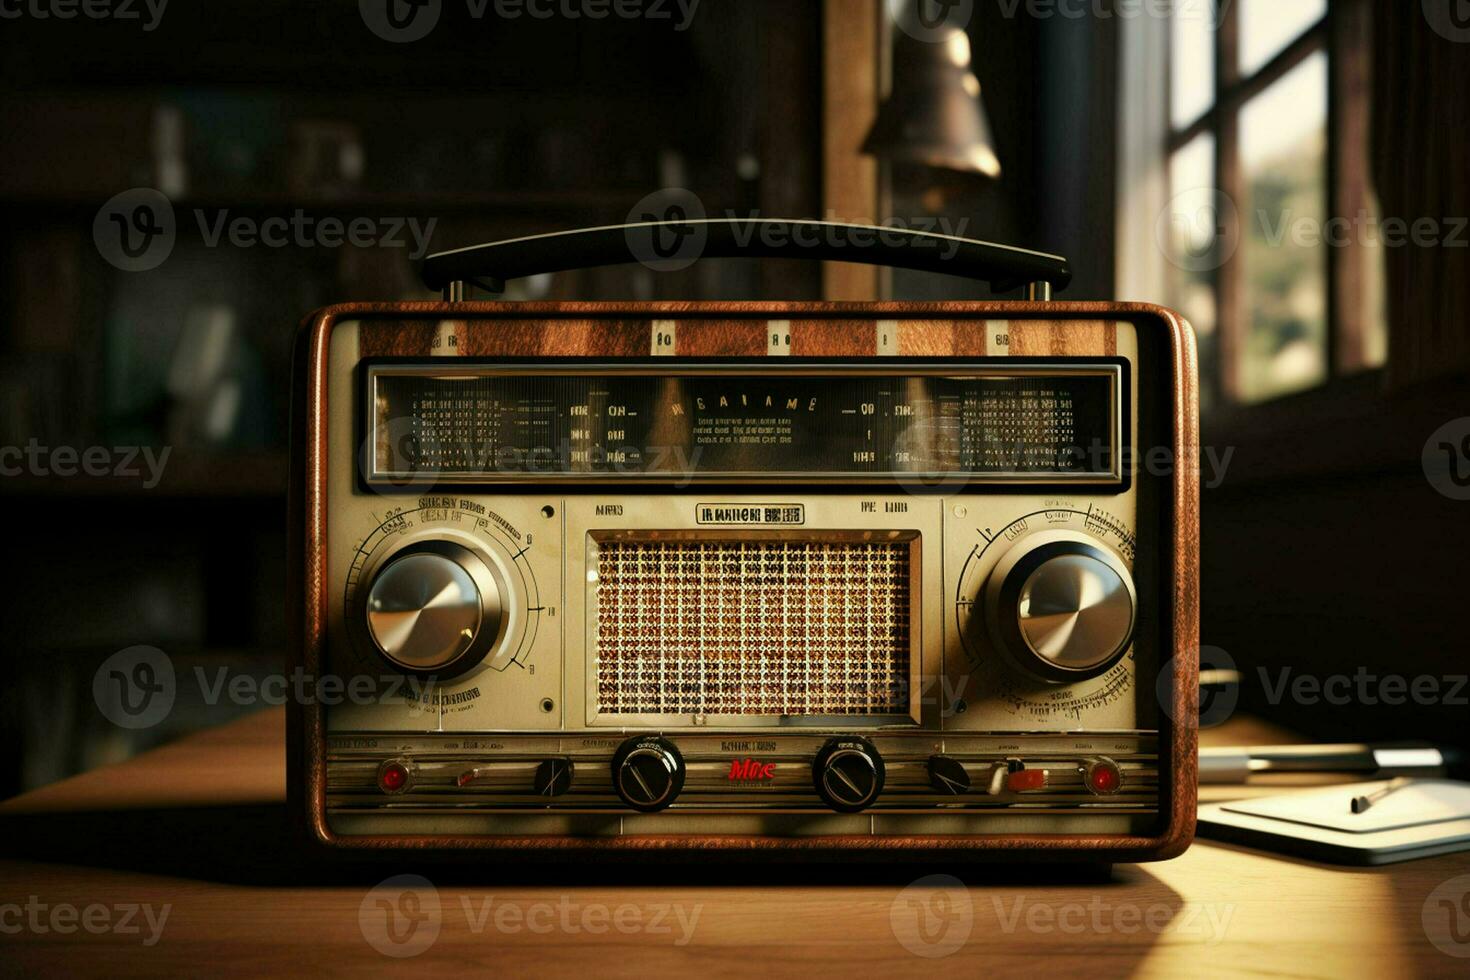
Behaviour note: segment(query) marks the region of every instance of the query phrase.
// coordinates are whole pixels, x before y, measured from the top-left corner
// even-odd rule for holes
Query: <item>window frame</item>
[[[1368,80],[1371,13],[1366,0],[1330,0],[1322,17],[1249,75],[1240,73],[1240,6],[1230,0],[1216,0],[1219,19],[1212,34],[1216,85],[1209,107],[1184,126],[1176,126],[1172,117],[1173,56],[1172,31],[1167,32],[1165,78],[1170,95],[1163,100],[1166,162],[1198,136],[1213,135],[1215,184],[1230,200],[1244,200],[1245,187],[1239,152],[1240,117],[1243,107],[1313,55],[1324,52],[1328,62],[1325,198],[1326,219],[1355,215],[1368,204],[1371,185],[1367,153],[1371,93]],[[1241,354],[1248,326],[1243,301],[1243,257],[1239,248],[1211,272],[1216,308],[1216,358],[1213,377],[1201,380],[1216,388],[1221,413],[1233,413],[1331,386],[1340,378],[1373,370],[1367,358],[1368,316],[1357,296],[1366,272],[1366,254],[1354,235],[1344,246],[1325,245],[1326,376],[1325,383],[1249,403],[1241,399]]]

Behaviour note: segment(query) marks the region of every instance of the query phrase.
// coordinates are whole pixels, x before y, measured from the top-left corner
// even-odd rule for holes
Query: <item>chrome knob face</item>
[[[885,771],[881,757],[871,743],[862,738],[842,738],[829,740],[815,758],[813,766],[813,783],[818,794],[829,807],[840,812],[858,812],[866,808],[876,800],[884,785]]]
[[[1030,650],[1043,660],[1064,669],[1089,670],[1110,659],[1130,638],[1134,613],[1132,593],[1117,570],[1091,556],[1066,554],[1044,561],[1022,585],[1017,610],[1021,634]]]
[[[1125,653],[1133,637],[1136,620],[1136,595],[1129,571],[1119,558],[1100,546],[1081,540],[1053,539],[1034,544],[1000,566],[987,589],[987,603],[993,638],[1023,672],[1044,681],[1065,682],[1093,677],[1107,670]]]
[[[614,755],[611,766],[614,786],[618,794],[627,805],[642,812],[657,812],[672,804],[682,789],[685,776],[684,761],[677,748],[670,741],[654,736],[627,739]]]
[[[409,673],[454,676],[477,665],[497,640],[502,624],[502,599],[494,576],[484,561],[468,549],[450,542],[428,542],[407,548],[390,559],[376,574],[364,601],[367,632],[378,654],[396,669]]]

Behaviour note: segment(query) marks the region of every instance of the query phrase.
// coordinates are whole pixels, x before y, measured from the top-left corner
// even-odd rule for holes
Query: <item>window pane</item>
[[[1244,330],[1237,379],[1242,400],[1255,401],[1320,384],[1327,375],[1326,284],[1326,253],[1323,224],[1326,212],[1326,178],[1327,56],[1319,51],[1243,107],[1240,116],[1240,158],[1245,199],[1239,207],[1244,228],[1241,247]]]
[[[1249,76],[1262,67],[1299,36],[1325,16],[1327,9],[1327,0],[1239,0],[1239,32],[1240,70],[1243,76]]]
[[[1172,18],[1171,69],[1171,120],[1175,129],[1183,128],[1203,114],[1213,103],[1215,94],[1214,19],[1217,0],[1177,0]]]
[[[1201,411],[1209,411],[1217,398],[1219,370],[1216,292],[1214,283],[1215,251],[1219,243],[1219,221],[1211,206],[1215,195],[1215,164],[1216,142],[1212,133],[1204,133],[1192,140],[1174,154],[1169,163],[1171,210],[1169,217],[1166,248],[1170,264],[1169,294],[1167,304],[1184,315],[1194,328],[1198,343],[1201,389]]]

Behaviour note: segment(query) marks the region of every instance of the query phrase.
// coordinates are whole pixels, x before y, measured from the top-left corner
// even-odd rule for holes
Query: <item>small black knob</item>
[[[570,759],[553,758],[542,761],[535,772],[533,784],[537,796],[553,797],[562,795],[570,788],[574,771],[574,765]]]
[[[624,742],[612,759],[611,767],[614,786],[621,799],[632,808],[644,812],[657,812],[672,804],[683,786],[685,775],[684,761],[677,748],[668,740],[655,736],[636,736]]]
[[[951,795],[961,795],[971,790],[971,777],[962,764],[954,758],[942,755],[935,755],[928,758],[927,767],[930,784],[938,792]]]
[[[872,744],[865,739],[854,737],[830,739],[818,753],[813,763],[813,782],[818,795],[833,809],[840,812],[859,812],[872,804],[882,790],[885,774],[881,757]]]

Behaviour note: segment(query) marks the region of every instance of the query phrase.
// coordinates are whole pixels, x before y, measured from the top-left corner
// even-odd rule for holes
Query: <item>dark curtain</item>
[[[1386,249],[1390,386],[1402,389],[1434,377],[1470,373],[1470,229],[1460,225],[1470,214],[1470,5],[1458,0],[1376,0],[1375,6],[1372,163],[1383,219],[1402,218],[1411,229],[1416,219],[1429,218],[1437,221],[1439,243],[1425,248],[1413,243]]]

